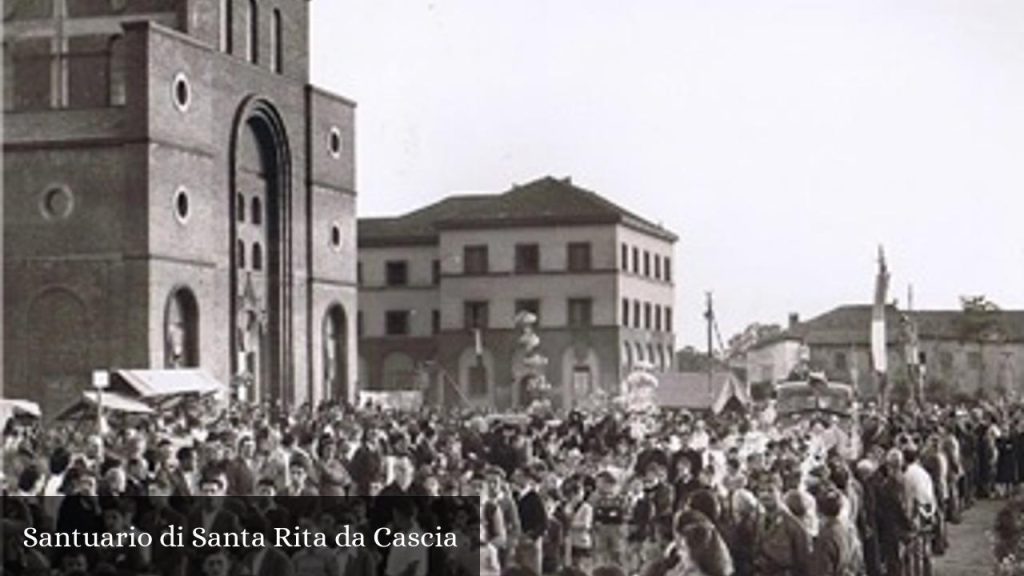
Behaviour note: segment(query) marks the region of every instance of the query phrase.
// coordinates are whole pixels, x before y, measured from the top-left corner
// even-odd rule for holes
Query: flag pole
[[[884,414],[889,414],[888,397],[887,358],[887,336],[885,312],[889,275],[885,261],[884,248],[880,245],[878,249],[878,271],[876,276],[875,289],[870,331],[872,364],[878,384],[879,401]]]

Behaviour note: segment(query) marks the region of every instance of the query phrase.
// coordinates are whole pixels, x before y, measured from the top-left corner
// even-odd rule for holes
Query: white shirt
[[[931,512],[935,512],[936,504],[934,494],[934,488],[932,480],[930,476],[926,470],[916,462],[908,466],[904,474],[904,486],[906,499],[912,513],[918,508],[923,507]]]
[[[593,511],[592,507],[589,503],[584,501],[575,510],[571,518],[570,535],[570,540],[573,547],[584,549],[591,549],[593,546],[592,534],[593,518]]]

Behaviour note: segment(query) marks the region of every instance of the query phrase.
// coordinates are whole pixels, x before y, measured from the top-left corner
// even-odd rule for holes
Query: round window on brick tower
[[[331,224],[330,235],[330,246],[335,250],[340,250],[342,246],[342,231],[340,223],[336,222]]]
[[[179,188],[175,193],[173,200],[174,213],[177,220],[183,224],[187,222],[190,216],[191,212],[190,198],[188,192],[185,188]]]
[[[74,207],[74,198],[70,190],[67,186],[59,185],[47,188],[42,195],[40,201],[40,210],[44,218],[51,220],[59,220],[67,218],[71,213]]]
[[[328,138],[328,150],[332,157],[336,158],[340,158],[343,146],[343,141],[341,132],[338,127],[334,126],[330,130]]]
[[[174,104],[177,109],[182,112],[187,111],[191,103],[192,94],[190,84],[184,73],[179,72],[175,77],[172,86],[172,95]]]

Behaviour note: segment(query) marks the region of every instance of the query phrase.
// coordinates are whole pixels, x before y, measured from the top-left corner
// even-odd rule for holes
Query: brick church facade
[[[241,384],[240,395],[296,403],[354,396],[356,291],[354,147],[354,103],[309,85],[309,0],[10,0],[4,3],[4,396],[36,400],[51,410],[72,402],[89,384],[92,369],[201,367],[222,382]]]

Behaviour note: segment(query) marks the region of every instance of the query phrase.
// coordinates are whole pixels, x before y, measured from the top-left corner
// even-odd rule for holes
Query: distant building
[[[352,396],[355,371],[355,274],[354,103],[309,84],[309,2],[305,0],[146,0],[6,1],[4,16],[4,297],[5,395],[40,401],[47,409],[70,404],[89,386],[91,370],[118,368],[202,368],[222,382],[247,382],[239,391],[250,397],[294,403]]]
[[[925,394],[934,398],[1006,392],[1024,393],[1024,311],[915,310],[906,314],[917,325],[920,357],[925,367]],[[799,362],[801,346],[807,346],[811,368],[825,371],[828,378],[853,383],[862,395],[876,395],[877,391],[870,358],[871,305],[845,305],[804,322],[793,322],[782,334],[750,347],[746,357],[749,381],[753,384],[769,381],[777,383],[786,377]],[[906,380],[907,369],[906,338],[899,321],[904,311],[889,305],[886,315],[889,378],[895,385]]]
[[[518,310],[536,313],[542,353],[550,359],[546,374],[553,387],[553,403],[566,407],[598,391],[618,394],[622,380],[634,364],[652,365],[661,371],[671,369],[674,346],[673,303],[677,268],[673,253],[676,235],[565,179],[546,177],[499,194],[452,196],[418,210],[393,218],[366,218],[359,221],[359,276],[360,384],[368,390],[426,388],[431,401],[507,408],[524,405],[526,395],[520,385],[512,382],[512,363],[517,350],[513,320]]]

